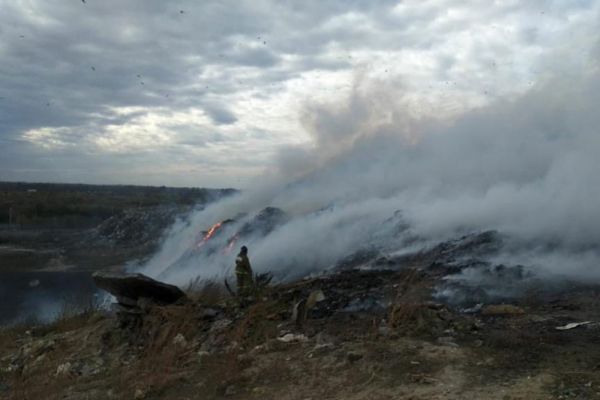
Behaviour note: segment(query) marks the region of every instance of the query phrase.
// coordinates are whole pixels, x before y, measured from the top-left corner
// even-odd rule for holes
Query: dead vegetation
[[[598,291],[587,289],[558,296],[550,302],[532,301],[511,305],[523,309],[523,313],[461,313],[457,310],[431,301],[432,277],[421,270],[408,269],[401,271],[353,271],[267,288],[249,307],[241,307],[219,284],[197,281],[187,289],[189,301],[180,304],[150,307],[137,331],[120,330],[112,316],[95,312],[63,319],[52,325],[41,328],[18,328],[0,331],[0,396],[9,400],[42,399],[294,399],[321,398],[354,399],[589,399],[600,398],[600,326],[592,324],[562,331],[555,328],[571,321],[600,320],[600,304],[591,301],[598,298]],[[308,311],[304,325],[299,329],[291,318],[293,305],[317,290],[322,291],[325,298]]]

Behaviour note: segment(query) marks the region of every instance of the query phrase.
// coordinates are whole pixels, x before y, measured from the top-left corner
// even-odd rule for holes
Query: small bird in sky
[[[87,0],[81,0],[83,4],[84,3],[85,5],[86,1]]]
[[[92,71],[96,71],[95,67],[93,66],[91,66]]]
[[[184,14],[184,10],[180,10],[180,14]]]

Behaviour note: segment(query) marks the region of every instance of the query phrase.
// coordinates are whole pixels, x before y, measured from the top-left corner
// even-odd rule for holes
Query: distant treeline
[[[205,203],[235,193],[234,189],[179,188],[124,185],[53,184],[44,183],[0,182],[0,224],[25,227],[34,226],[81,227],[95,224],[125,209],[143,207],[152,207],[162,205],[173,205],[188,206]]]

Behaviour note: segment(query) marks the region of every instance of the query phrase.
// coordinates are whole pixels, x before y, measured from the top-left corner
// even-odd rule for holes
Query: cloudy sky
[[[417,117],[451,117],[469,109],[519,95],[545,79],[549,74],[576,74],[592,53],[600,25],[600,0],[547,1],[433,0],[195,1],[125,0],[0,0],[0,180],[168,185],[173,186],[247,187],[262,173],[273,169],[291,146],[317,146],[310,112],[321,103],[331,104],[346,99],[358,81],[366,80],[394,88],[406,101],[407,112]]]

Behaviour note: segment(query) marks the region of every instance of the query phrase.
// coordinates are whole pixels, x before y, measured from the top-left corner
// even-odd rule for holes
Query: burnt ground
[[[352,270],[265,289],[254,303],[242,309],[216,285],[207,285],[190,293],[190,300],[182,304],[149,308],[137,329],[120,329],[114,316],[98,311],[63,319],[49,326],[14,328],[0,332],[0,397],[16,399],[385,399],[600,399],[600,323],[600,287],[578,285],[550,294],[533,290],[508,304],[477,307],[469,312],[433,301],[432,296],[440,282],[440,274],[415,263],[395,271],[366,271]],[[325,298],[308,311],[303,324],[292,321],[292,305],[321,289]],[[558,331],[556,327],[581,320],[594,322],[571,329]]]

